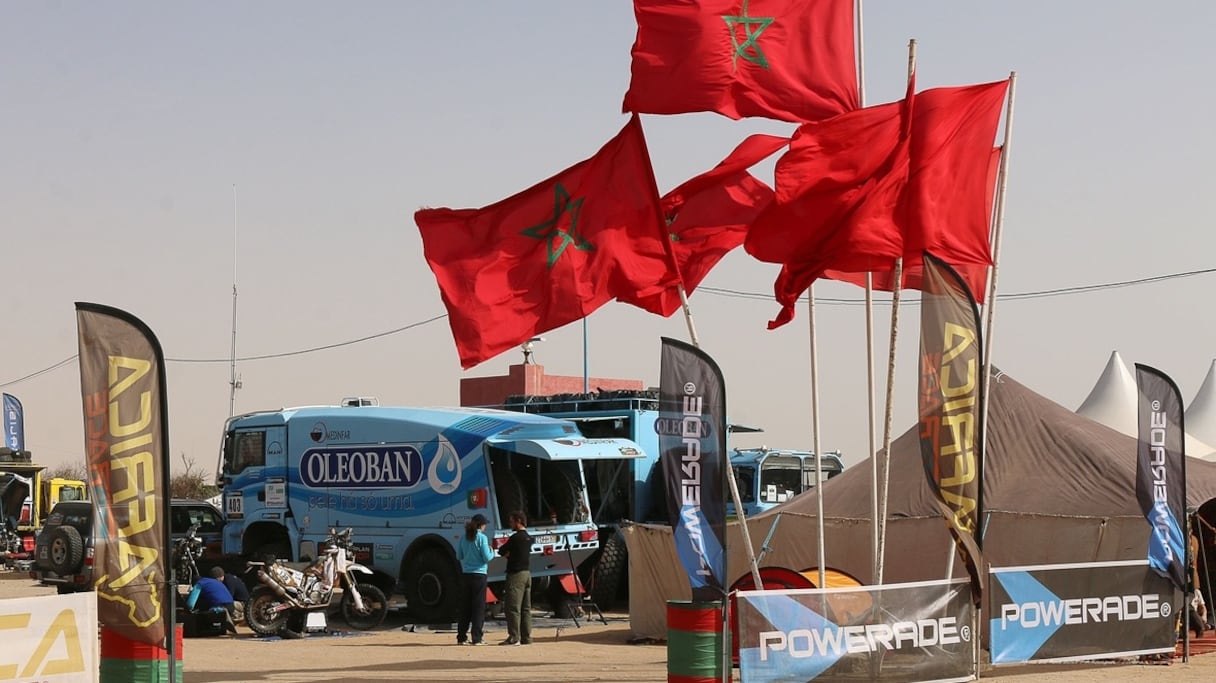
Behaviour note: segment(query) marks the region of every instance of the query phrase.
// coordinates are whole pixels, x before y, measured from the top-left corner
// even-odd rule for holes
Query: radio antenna
[[[233,276],[232,299],[232,330],[230,356],[230,388],[229,417],[233,417],[236,391],[243,386],[241,380],[236,373],[237,313],[238,292],[237,285],[237,200],[235,183],[232,187],[233,195]]]

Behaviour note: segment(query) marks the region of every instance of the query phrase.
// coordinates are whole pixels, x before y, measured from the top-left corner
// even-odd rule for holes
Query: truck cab
[[[814,452],[798,450],[759,448],[732,448],[730,458],[731,468],[738,488],[744,515],[751,516],[772,508],[804,492],[814,489],[816,484],[816,460]],[[841,473],[844,467],[839,451],[823,452],[821,468],[824,482]],[[727,501],[728,516],[738,516],[733,501]]]

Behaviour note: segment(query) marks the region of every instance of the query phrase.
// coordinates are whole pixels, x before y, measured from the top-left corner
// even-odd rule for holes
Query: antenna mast
[[[235,184],[233,184],[233,226],[234,230],[233,253],[233,277],[232,300],[232,331],[230,357],[230,390],[229,417],[233,417],[236,392],[242,385],[240,378],[236,374],[237,309],[238,292],[237,287],[237,213],[236,190]]]

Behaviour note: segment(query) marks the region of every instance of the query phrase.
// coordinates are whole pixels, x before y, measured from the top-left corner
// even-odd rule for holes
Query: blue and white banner
[[[972,627],[975,611],[969,579],[958,579],[912,583],[824,589],[742,591],[737,594],[741,678],[751,683],[804,682],[818,679],[884,681],[900,683],[973,680],[976,671]]]
[[[725,595],[725,532],[726,510],[724,491],[726,471],[726,416],[724,380],[717,364],[701,350],[678,340],[662,338],[660,385],[660,418],[681,427],[674,433],[660,433],[658,441],[666,487],[667,505],[678,556],[688,575],[693,600],[697,602],[719,602]]]
[[[1167,375],[1149,366],[1135,364],[1138,392],[1138,437],[1136,495],[1150,528],[1147,558],[1151,567],[1160,574],[1170,577],[1176,587],[1183,591],[1186,583],[1186,546],[1184,539],[1186,496],[1186,472],[1184,414],[1182,398],[1178,387]]]
[[[1174,651],[1176,639],[1174,625],[1181,594],[1174,589],[1170,581],[1151,570],[1145,560],[992,568],[989,583],[990,614],[989,633],[992,664],[1004,664],[1037,661],[1069,661],[1130,656]]]
[[[23,408],[21,402],[13,396],[4,392],[3,397],[3,413],[4,445],[13,451],[24,450],[24,437]]]

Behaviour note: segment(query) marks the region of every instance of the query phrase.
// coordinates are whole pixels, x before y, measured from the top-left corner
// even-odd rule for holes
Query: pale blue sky
[[[6,267],[0,384],[46,368],[76,353],[74,300],[94,301],[129,310],[155,329],[169,358],[222,361],[168,364],[172,449],[211,471],[228,407],[235,184],[237,191],[240,356],[271,354],[337,343],[409,325],[445,313],[411,216],[419,206],[481,206],[505,197],[589,155],[620,128],[634,26],[630,2],[449,2],[2,3],[0,7],[0,249]],[[1213,267],[1210,193],[1216,53],[1210,48],[1216,5],[1208,2],[866,0],[864,10],[867,98],[872,104],[902,95],[908,38],[917,38],[920,87],[991,81],[1019,72],[1000,289],[1009,294]],[[1216,356],[1211,274],[1169,282],[1079,295],[998,303],[994,358],[1009,374],[1071,409],[1081,404],[1112,351],[1170,372],[1189,401]],[[404,332],[335,350],[239,364],[238,412],[375,395],[385,404],[454,405],[461,371],[445,319]],[[765,331],[775,303],[702,292],[691,297],[701,344],[725,369],[732,419],[765,427],[767,434],[739,437],[737,445],[810,447],[806,308],[786,329]],[[863,308],[822,304],[819,314],[823,448],[843,450],[850,465],[867,450]],[[789,132],[788,124],[700,115],[643,118],[661,190],[710,167],[749,132]],[[591,374],[657,381],[660,335],[688,339],[682,316],[664,319],[612,303],[589,318]],[[74,363],[2,389],[25,402],[27,445],[44,462],[83,458],[78,373]],[[915,420],[916,307],[902,308],[894,426],[900,434]],[[707,286],[767,294],[777,271],[737,251],[710,274]],[[535,356],[551,374],[582,374],[581,325],[547,333]],[[500,374],[523,357],[512,351],[465,374]],[[816,289],[821,297],[860,299],[861,290],[831,282]],[[885,360],[889,306],[877,307],[878,357]]]

